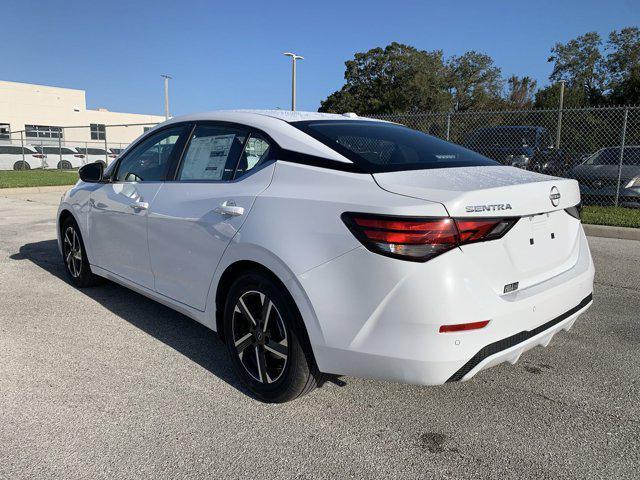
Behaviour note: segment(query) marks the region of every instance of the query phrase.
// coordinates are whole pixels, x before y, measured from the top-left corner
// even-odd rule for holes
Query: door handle
[[[222,203],[222,204],[215,208],[215,212],[223,215],[236,216],[240,216],[244,214],[244,208],[236,205],[233,200],[229,200]]]
[[[149,204],[146,202],[137,201],[135,202],[134,202],[129,205],[132,209],[137,210],[145,210],[149,208]]]

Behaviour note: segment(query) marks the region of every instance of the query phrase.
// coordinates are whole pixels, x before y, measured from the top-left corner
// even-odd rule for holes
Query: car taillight
[[[33,154],[32,156],[35,158],[41,159],[45,158],[45,155],[43,154]]]
[[[111,158],[115,158],[118,156],[114,154],[109,154],[108,157]]]
[[[464,218],[456,219],[448,217],[399,217],[346,212],[341,217],[345,224],[359,241],[370,251],[391,257],[414,261],[424,262],[460,245],[502,238],[520,217],[500,218]]]
[[[573,217],[579,220],[581,219],[582,204],[579,204],[565,209],[566,212]]]
[[[81,158],[81,159],[85,157],[85,155],[81,154],[74,154],[74,157],[77,158]]]

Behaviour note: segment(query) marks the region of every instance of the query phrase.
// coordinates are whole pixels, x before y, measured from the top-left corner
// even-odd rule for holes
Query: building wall
[[[103,109],[91,110],[86,109],[85,91],[80,90],[5,81],[0,81],[0,124],[10,124],[10,131],[24,130],[26,125],[36,125],[66,127],[71,126],[87,126],[91,124],[102,124],[106,125],[123,124],[156,123],[164,121],[164,116],[114,112]],[[106,128],[106,136],[109,144],[116,143],[128,144],[143,133],[143,126]],[[66,144],[92,142],[98,142],[91,139],[90,128],[64,129],[62,141]],[[24,139],[28,143],[35,139]],[[20,136],[12,135],[12,140]],[[56,139],[48,142],[57,143]]]

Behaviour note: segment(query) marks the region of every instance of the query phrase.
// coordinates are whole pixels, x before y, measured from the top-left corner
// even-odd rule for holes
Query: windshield
[[[618,165],[620,162],[620,148],[608,148],[600,151],[588,158],[584,163],[586,165]],[[623,154],[623,165],[640,165],[640,148],[636,147],[625,147]]]
[[[391,123],[381,122],[351,120],[345,121],[322,120],[295,122],[291,124],[353,161],[357,166],[370,173],[409,170],[471,166],[499,165],[499,163],[467,149],[415,130]]]

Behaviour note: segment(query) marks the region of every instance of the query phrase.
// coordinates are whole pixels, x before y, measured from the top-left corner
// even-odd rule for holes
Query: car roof
[[[306,111],[295,111],[275,109],[234,109],[232,110],[221,110],[205,112],[182,116],[173,117],[182,121],[195,120],[202,120],[208,118],[212,120],[220,120],[225,117],[231,121],[238,118],[259,117],[267,117],[283,121],[290,123],[299,121],[320,120],[355,120],[378,121],[380,122],[384,121],[365,117],[360,117],[353,113],[338,114]]]
[[[333,114],[314,112],[277,110],[220,110],[174,117],[160,124],[147,132],[147,134],[158,129],[177,123],[200,121],[215,121],[237,123],[261,130],[268,134],[282,148],[297,152],[313,155],[346,163],[352,163],[351,161],[326,145],[308,135],[290,124],[297,121],[314,120],[367,121],[389,123],[381,120],[359,117],[354,114]]]

